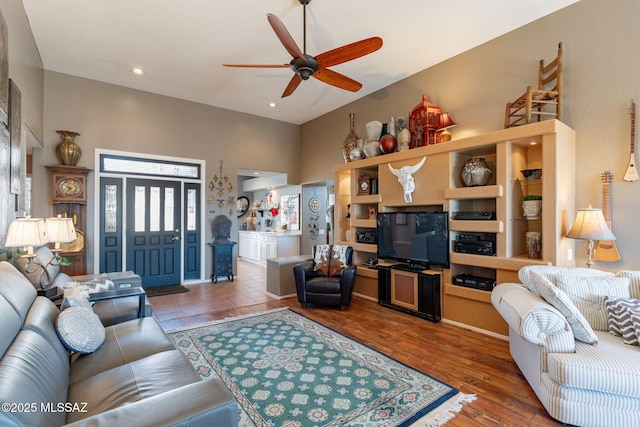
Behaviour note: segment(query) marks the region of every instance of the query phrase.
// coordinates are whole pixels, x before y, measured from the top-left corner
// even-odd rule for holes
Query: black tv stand
[[[378,265],[378,301],[380,305],[391,308],[436,322],[441,321],[440,283],[442,275],[438,272],[428,270],[428,266],[413,264],[395,264],[391,265]]]
[[[410,263],[406,264],[404,263],[400,263],[398,264],[394,264],[389,267],[391,268],[406,271],[418,273],[431,268],[428,264],[418,264]]]

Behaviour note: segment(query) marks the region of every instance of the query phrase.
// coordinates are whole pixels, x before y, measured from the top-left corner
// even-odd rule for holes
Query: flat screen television
[[[390,259],[408,263],[449,268],[449,244],[448,212],[389,212],[377,214],[377,255],[379,259]]]

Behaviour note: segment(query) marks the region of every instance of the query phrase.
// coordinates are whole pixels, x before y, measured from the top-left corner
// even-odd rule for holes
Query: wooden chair
[[[507,128],[531,123],[534,116],[540,121],[544,118],[556,118],[561,121],[562,115],[562,87],[563,65],[563,56],[562,41],[558,45],[558,53],[556,58],[545,67],[544,60],[540,60],[538,89],[534,89],[532,86],[528,86],[525,93],[514,101],[506,104],[505,121],[504,127]],[[548,105],[555,106],[555,112],[549,108],[543,109]]]

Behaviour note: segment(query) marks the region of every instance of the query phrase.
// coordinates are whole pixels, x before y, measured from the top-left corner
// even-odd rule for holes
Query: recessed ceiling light
[[[273,108],[277,106],[277,104],[275,102],[271,102],[267,105],[272,108]]]
[[[140,68],[133,68],[132,71],[134,74],[139,75],[144,75],[144,71]]]

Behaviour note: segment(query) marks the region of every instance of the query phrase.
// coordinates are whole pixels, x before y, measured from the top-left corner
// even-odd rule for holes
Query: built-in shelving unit
[[[363,265],[371,258],[376,258],[377,244],[359,242],[360,233],[375,231],[376,224],[369,214],[370,207],[379,212],[394,211],[441,210],[450,213],[450,268],[442,271],[442,315],[443,319],[506,335],[506,325],[490,303],[490,292],[454,285],[451,277],[460,274],[469,274],[494,279],[499,283],[517,280],[517,272],[522,266],[536,264],[574,265],[570,255],[574,242],[564,237],[564,231],[568,229],[567,219],[575,217],[575,139],[573,130],[555,119],[541,122],[448,142],[380,156],[334,166],[337,195],[335,220],[336,242],[353,245],[355,262],[359,265],[354,292],[378,298],[377,272]],[[494,173],[485,186],[466,187],[459,174],[467,160],[475,157],[483,157]],[[455,242],[461,234],[471,234],[495,241],[495,256],[454,252]],[[418,163],[426,155],[427,161],[414,175],[416,189],[412,195],[412,203],[405,202],[400,184],[387,165],[397,168]],[[527,220],[522,211],[523,195],[535,194],[543,197],[541,220]],[[527,231],[539,231],[543,237],[541,259],[528,258],[525,238]],[[364,173],[377,180],[377,194],[359,195],[359,179]],[[455,218],[457,212],[495,212],[495,220],[461,220]],[[520,170],[542,168],[542,179],[525,181]]]

